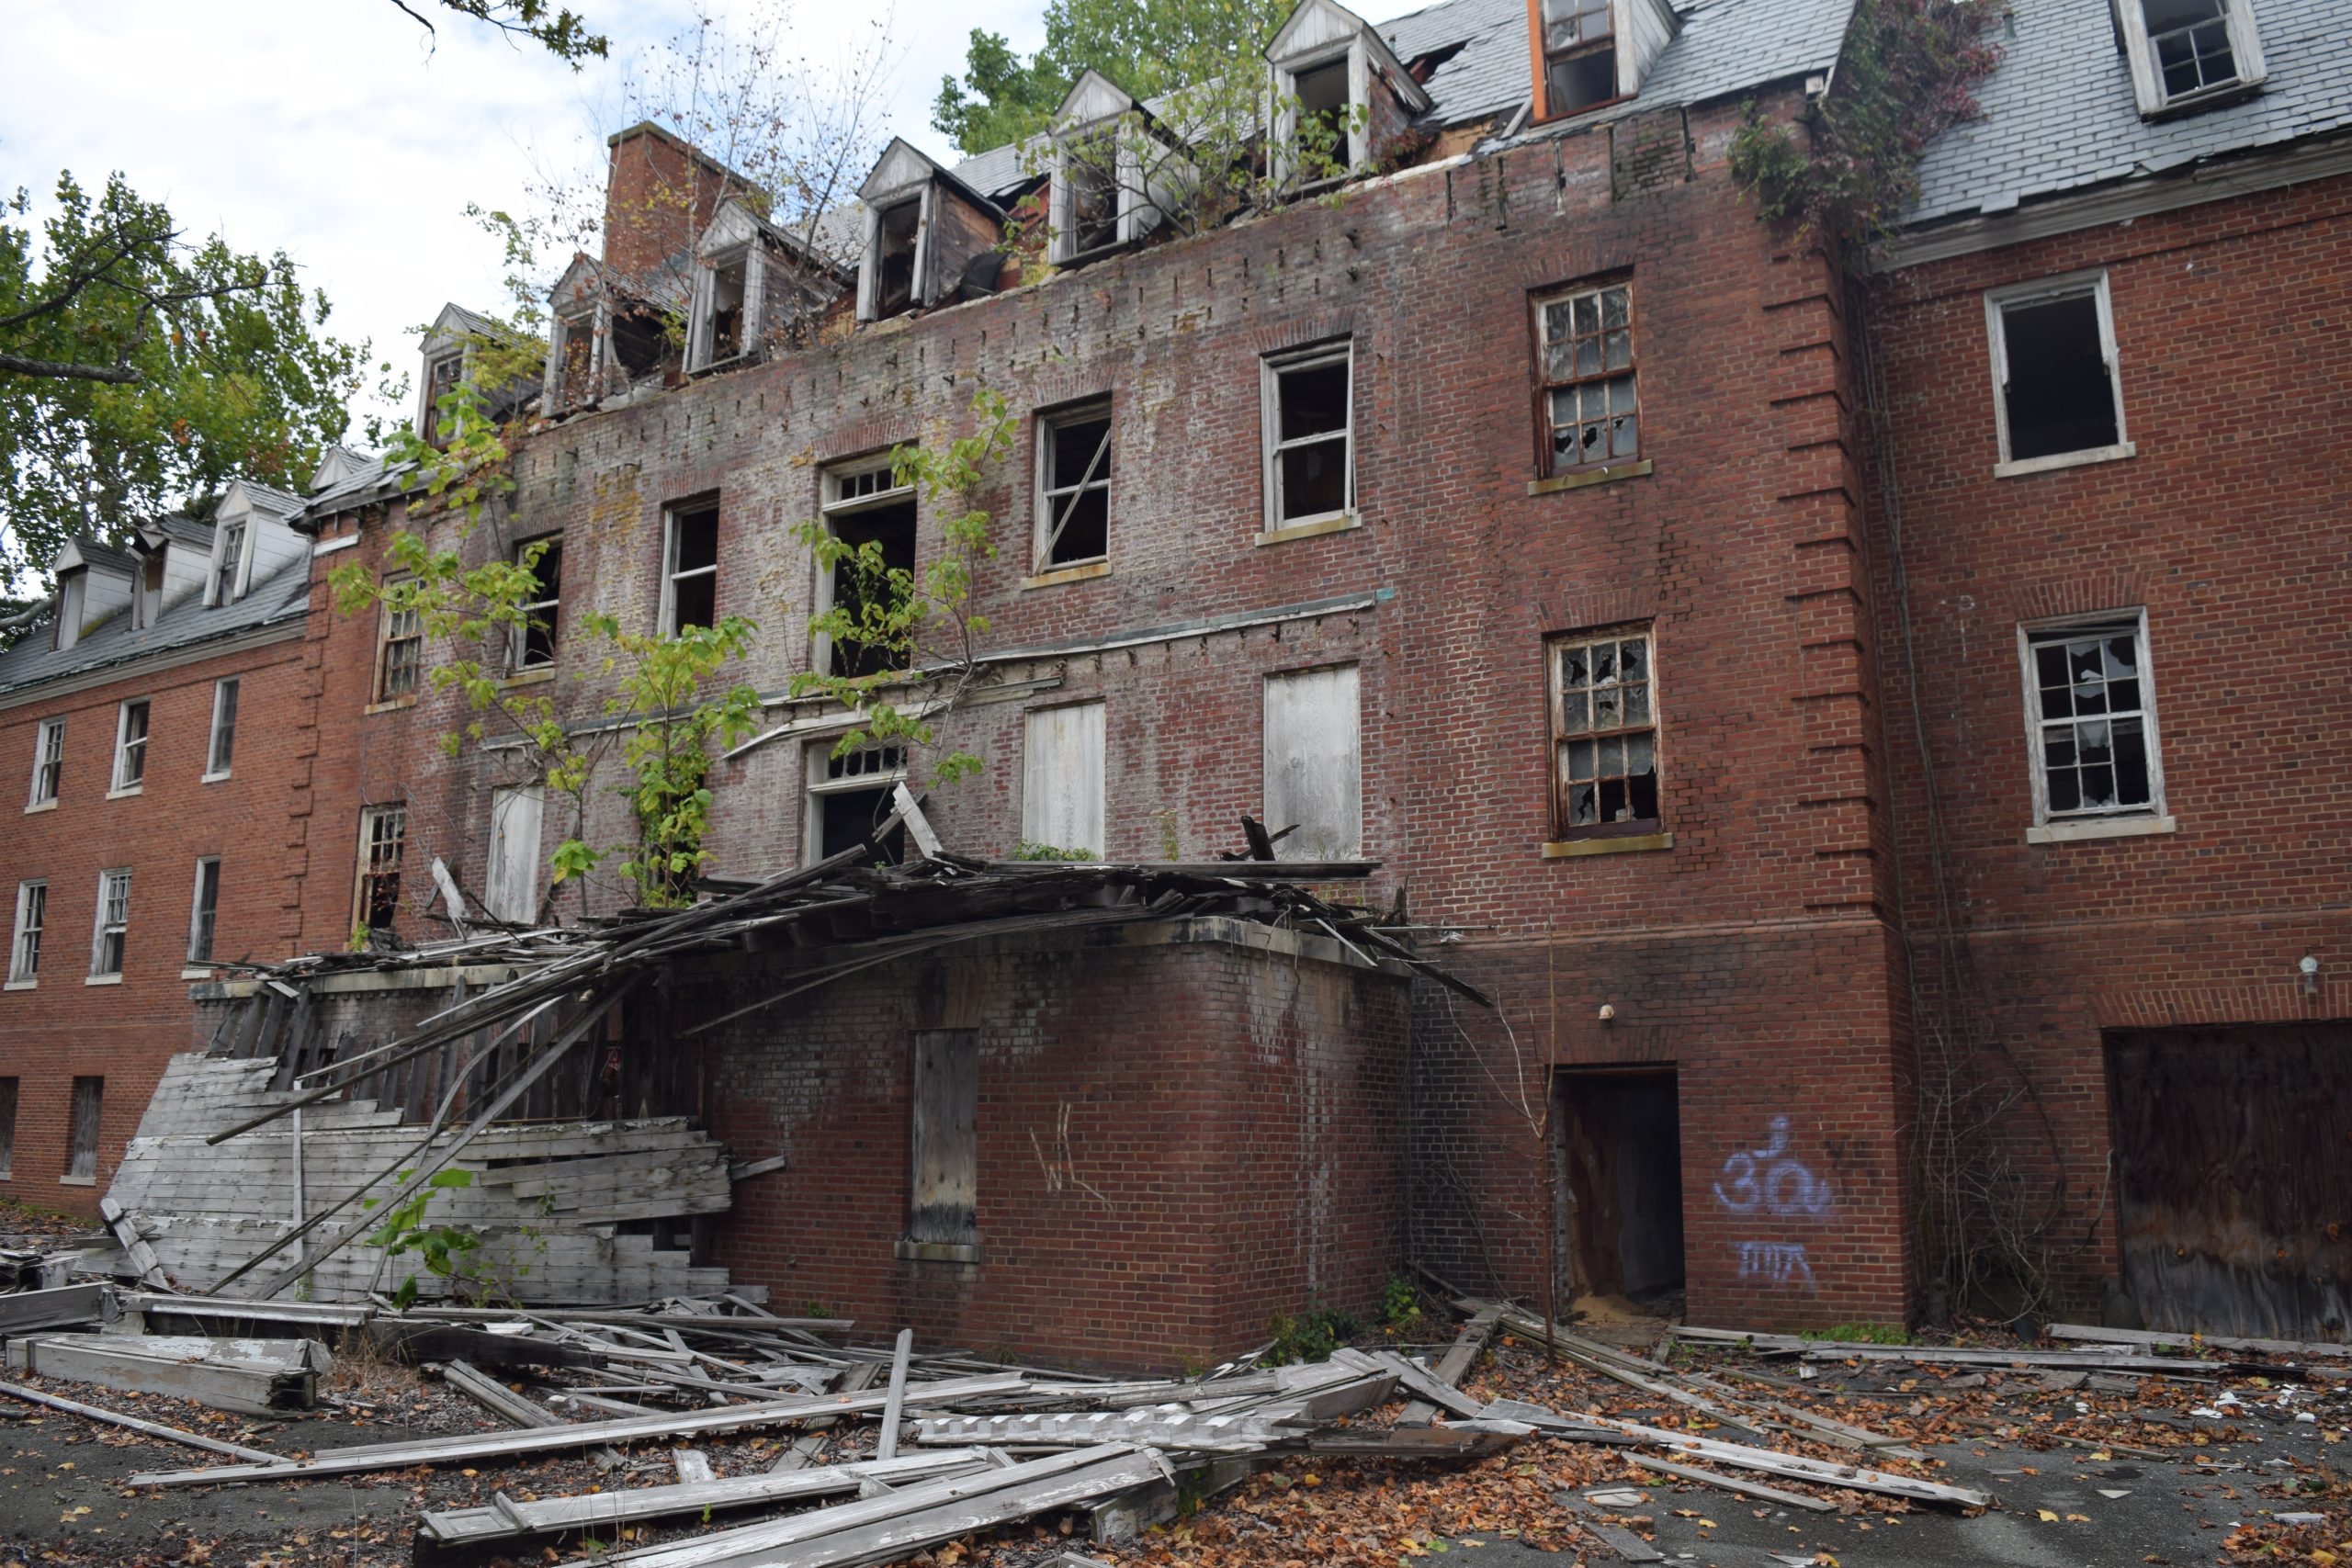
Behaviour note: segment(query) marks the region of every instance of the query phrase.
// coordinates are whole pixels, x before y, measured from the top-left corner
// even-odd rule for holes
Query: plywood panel
[[[1359,854],[1362,843],[1359,679],[1355,665],[1269,676],[1264,687],[1264,818],[1270,830],[1297,828],[1276,847],[1283,860],[1347,859]]]
[[[1035,710],[1025,716],[1022,838],[1026,841],[1069,851],[1080,849],[1098,855],[1106,853],[1104,818],[1105,705],[1096,702]]]

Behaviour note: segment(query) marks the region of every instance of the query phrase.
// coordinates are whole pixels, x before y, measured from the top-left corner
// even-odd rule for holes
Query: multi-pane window
[[[31,985],[37,981],[40,965],[48,888],[46,881],[29,880],[18,884],[7,980],[10,985]]]
[[[2044,467],[2127,454],[2110,301],[2104,272],[2045,280],[1988,293],[1986,306],[1996,388],[1996,424],[2003,464]]]
[[[206,773],[208,778],[224,777],[231,773],[233,756],[240,682],[235,678],[226,678],[217,682],[208,748]]]
[[[119,711],[118,739],[111,788],[118,793],[138,789],[142,784],[149,730],[150,703],[146,698],[123,702]]]
[[[1561,839],[1655,832],[1662,823],[1657,761],[1658,716],[1651,635],[1646,628],[1626,628],[1554,638],[1549,644],[1555,785],[1555,831]]]
[[[820,608],[840,611],[865,635],[843,637],[821,636],[811,661],[829,664],[836,675],[872,675],[902,663],[912,650],[895,646],[886,629],[912,594],[916,561],[917,502],[913,486],[899,484],[892,459],[886,457],[829,469],[824,477],[823,521],[828,533],[848,549],[817,585]]]
[[[102,1077],[76,1077],[73,1079],[66,1178],[77,1181],[92,1181],[96,1177],[102,1113],[104,1080]]]
[[[664,612],[662,631],[674,634],[690,626],[712,626],[716,621],[718,508],[716,501],[673,510],[669,515],[665,547]]]
[[[380,626],[376,701],[381,703],[413,697],[420,686],[424,634],[421,610],[417,606],[388,601],[383,606]]]
[[[808,751],[805,847],[809,860],[824,859],[864,842],[891,816],[894,787],[905,778],[906,753],[899,746],[869,746],[839,755],[821,743]],[[897,861],[903,835],[895,826],[878,846],[878,858]]]
[[[245,521],[240,520],[224,525],[217,541],[209,603],[217,606],[229,604],[234,601],[243,557],[247,527]]]
[[[419,434],[436,446],[446,445],[447,436],[442,428],[444,419],[453,417],[442,409],[442,400],[456,389],[462,377],[464,366],[464,351],[458,350],[440,355],[428,361],[424,379]]]
[[[2263,79],[2264,70],[2256,18],[2249,0],[2138,0],[2143,28],[2123,29],[2143,114],[2229,100]]]
[[[63,717],[42,721],[37,728],[35,753],[28,802],[29,807],[53,804],[59,798],[65,726]]]
[[[2026,627],[2021,634],[2034,767],[2036,821],[2161,812],[2162,787],[2154,698],[2150,685],[2144,615],[2135,613],[2099,620]]]
[[[1261,361],[1265,408],[1265,476],[1269,531],[1344,514],[1353,506],[1351,344],[1342,343]]]
[[[1617,97],[1616,56],[1611,0],[1540,0],[1541,45],[1544,58],[1544,118],[1558,118],[1593,107]]]
[[[372,931],[390,928],[399,910],[401,867],[405,838],[405,806],[366,807],[362,811],[356,923]]]
[[[1103,558],[1107,553],[1107,530],[1112,468],[1112,422],[1109,405],[1100,403],[1038,416],[1038,451],[1037,564],[1040,570]]]
[[[553,668],[559,637],[562,540],[560,534],[517,547],[516,564],[530,572],[537,585],[529,600],[521,606],[525,620],[516,636],[514,666],[517,671]]]
[[[99,877],[90,974],[94,979],[120,976],[124,967],[131,873],[127,868],[103,871]]]
[[[1549,472],[1636,458],[1640,449],[1630,284],[1621,282],[1540,299],[1536,308],[1547,467]]]
[[[220,886],[220,862],[218,857],[203,857],[196,863],[187,958],[189,962],[198,964],[209,962],[212,954]]]

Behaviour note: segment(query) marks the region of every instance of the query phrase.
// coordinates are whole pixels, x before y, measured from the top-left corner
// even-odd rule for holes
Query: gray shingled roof
[[[2086,0],[2010,0],[2016,25],[2002,63],[1978,92],[1984,118],[1947,131],[1930,146],[1920,166],[1920,196],[1909,217],[1915,224],[1990,210],[2098,185],[2176,170],[2201,160],[2352,128],[2352,29],[2343,0],[2254,0],[2268,77],[2257,95],[2233,104],[2154,123],[2141,119],[2125,58],[2117,46],[2107,6]]]
[[[126,550],[89,537],[76,537],[72,542],[84,565],[127,577],[136,576],[139,564],[135,558]]]
[[[129,610],[119,612],[79,639],[74,648],[61,651],[50,647],[49,621],[37,624],[11,649],[0,653],[0,696],[61,679],[130,663],[143,658],[223,638],[274,623],[303,617],[309,606],[310,561],[307,556],[288,564],[231,605],[207,608],[200,594],[191,594],[144,629],[131,630]]]
[[[214,541],[215,530],[210,524],[180,514],[173,513],[151,520],[145,526],[149,529],[161,533],[170,541],[209,550]]]

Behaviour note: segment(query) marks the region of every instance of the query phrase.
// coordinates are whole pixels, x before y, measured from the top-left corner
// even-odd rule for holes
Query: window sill
[[[216,773],[208,773],[200,776],[199,784],[210,784],[230,781],[233,775],[232,771],[225,770]]]
[[[894,1257],[904,1261],[978,1265],[982,1259],[982,1249],[978,1244],[961,1244],[921,1242],[901,1236],[894,1244]]]
[[[95,1187],[97,1179],[94,1176],[78,1176],[65,1175],[59,1178],[60,1185],[87,1187]]]
[[[552,664],[534,667],[510,673],[501,678],[499,684],[503,690],[551,682],[556,679],[557,671]]]
[[[339,537],[318,541],[311,547],[311,555],[315,558],[355,547],[359,543],[359,536],[356,532]]]
[[[120,985],[124,976],[119,973],[109,975],[85,976],[85,985],[93,987]]]
[[[209,965],[201,966],[191,965],[184,968],[180,973],[180,978],[185,981],[206,981],[215,977],[216,971]]]
[[[46,801],[31,804],[25,807],[25,814],[33,814],[55,810],[59,803],[55,798]]]
[[[2128,441],[2115,445],[2027,459],[2005,461],[1996,464],[1993,471],[1996,478],[2004,479],[2022,477],[2064,468],[2127,459],[2136,456],[2136,445]]]
[[[104,798],[111,800],[134,797],[143,794],[143,784],[109,790]]]
[[[2177,831],[2176,818],[2168,815],[2059,820],[2027,829],[2024,840],[2030,844],[2047,844],[2122,838],[2165,835]]]
[[[1531,481],[1528,486],[1528,494],[1532,497],[1550,494],[1619,480],[1650,476],[1654,471],[1654,460],[1645,458],[1631,462],[1577,469]]]
[[[1112,570],[1107,558],[1057,568],[1039,572],[1021,580],[1018,585],[1022,590],[1037,589],[1097,579],[1109,575]]]
[[[374,715],[408,709],[415,706],[416,699],[413,694],[370,704],[363,709],[363,715]]]
[[[10,991],[21,991],[36,989],[38,983],[37,978],[24,980],[10,980],[0,986],[0,990]]]
[[[2142,118],[2154,123],[2187,117],[2237,102],[2259,92],[2266,76],[2241,78],[2196,92],[2167,99],[2142,109]]]
[[[1361,514],[1351,511],[1320,518],[1288,524],[1254,536],[1253,545],[1261,547],[1321,536],[1356,529],[1362,525]]]
[[[1667,831],[1653,834],[1582,839],[1547,842],[1542,845],[1542,858],[1548,860],[1670,850],[1675,842],[1673,833]]]

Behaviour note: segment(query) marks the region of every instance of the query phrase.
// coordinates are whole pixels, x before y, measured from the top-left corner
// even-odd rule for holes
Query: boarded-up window
[[[6,1179],[13,1175],[13,1148],[17,1120],[20,1081],[17,1077],[0,1077],[0,1179]]]
[[[1278,842],[1278,853],[1285,860],[1351,859],[1361,852],[1362,840],[1358,669],[1349,666],[1267,677],[1264,694],[1264,821],[1272,832],[1296,828]]]
[[[66,1177],[78,1179],[96,1179],[103,1094],[103,1077],[75,1077],[73,1081]]]
[[[543,806],[543,789],[535,784],[495,790],[492,796],[491,838],[485,876],[485,907],[494,919],[520,923],[533,923],[537,918],[539,886],[539,847]]]
[[[911,1186],[908,1239],[918,1244],[976,1246],[978,1039],[972,1030],[918,1032],[914,1036],[914,1077]]]
[[[1097,702],[1033,711],[1025,716],[1022,836],[1024,854],[1039,850],[1082,851],[1098,857],[1104,852],[1104,792],[1105,705]]]

